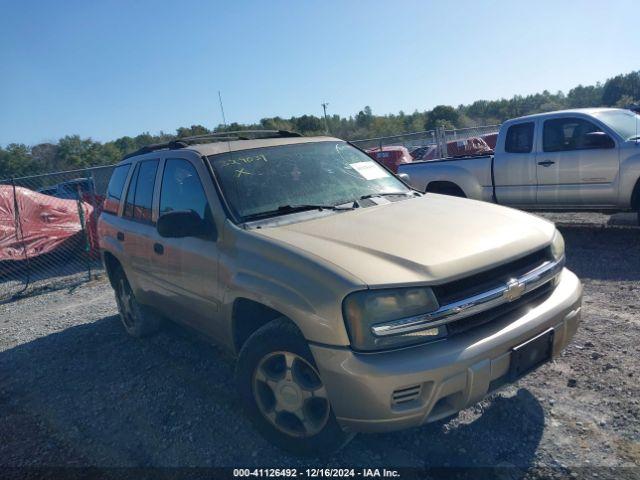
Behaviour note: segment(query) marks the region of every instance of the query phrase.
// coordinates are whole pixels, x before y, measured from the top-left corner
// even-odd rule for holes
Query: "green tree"
[[[355,123],[357,127],[362,128],[368,128],[371,124],[373,120],[373,116],[372,111],[370,106],[365,106],[363,110],[359,111],[356,116]]]
[[[201,125],[193,125],[188,128],[182,127],[177,129],[177,137],[180,138],[192,136],[205,135],[211,133],[207,128]]]
[[[606,81],[603,88],[602,101],[606,106],[613,106],[617,104],[624,95],[636,99],[640,99],[640,71],[636,71],[625,75],[619,75]]]
[[[100,150],[100,145],[94,142],[90,139],[81,139],[79,135],[64,136],[58,143],[57,162],[65,169],[75,169],[102,164],[99,154]]]
[[[30,175],[36,172],[36,169],[31,156],[29,147],[23,144],[12,143],[8,145],[6,149],[0,148],[0,179],[4,179],[14,177],[18,177]]]
[[[459,114],[457,110],[450,106],[442,105],[438,105],[429,112],[427,114],[427,118],[424,126],[425,130],[433,130],[438,127],[442,127],[450,129],[455,127],[458,124]]]
[[[568,92],[567,97],[567,106],[573,108],[581,108],[592,107],[602,105],[602,100],[603,88],[599,81],[596,85],[586,86],[579,85]]]

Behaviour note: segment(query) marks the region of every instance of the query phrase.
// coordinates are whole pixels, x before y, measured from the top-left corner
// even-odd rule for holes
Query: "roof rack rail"
[[[147,145],[136,150],[123,156],[122,160],[139,155],[163,149],[173,149],[184,148],[189,145],[178,140],[174,140],[167,142]]]
[[[178,138],[179,141],[191,141],[212,138],[216,139],[220,137],[229,137],[244,140],[250,139],[249,136],[253,136],[256,138],[274,138],[301,137],[302,135],[298,133],[284,130],[237,130],[239,131],[214,132],[207,134]]]
[[[187,148],[190,144],[201,143],[209,143],[227,141],[249,140],[254,139],[281,138],[301,137],[301,134],[284,130],[238,130],[240,131],[218,132],[214,132],[207,134],[186,137],[182,137],[168,142],[147,145],[139,149],[124,156],[123,160],[139,155],[163,149],[174,149]]]

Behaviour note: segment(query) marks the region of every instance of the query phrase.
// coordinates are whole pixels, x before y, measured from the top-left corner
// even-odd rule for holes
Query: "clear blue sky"
[[[376,114],[429,109],[438,104],[458,104],[543,91],[567,90],[580,83],[588,84],[640,68],[640,1],[618,1],[358,1],[169,1],[66,0],[62,1],[0,0],[0,143],[54,141],[69,133],[104,141],[143,132],[173,131],[178,127],[201,123],[211,128],[221,122],[216,91],[222,90],[228,122],[251,122],[267,116],[321,114],[320,101],[329,101],[329,112],[349,116],[369,104]]]

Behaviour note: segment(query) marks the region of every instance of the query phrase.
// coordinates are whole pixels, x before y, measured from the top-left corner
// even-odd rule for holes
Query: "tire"
[[[132,336],[138,338],[142,338],[151,335],[159,330],[162,322],[161,318],[148,307],[141,305],[136,299],[130,285],[122,268],[118,266],[114,273],[113,284],[119,313],[121,321],[127,333]]]
[[[337,423],[308,345],[298,328],[286,318],[281,317],[270,322],[252,334],[241,349],[236,371],[237,388],[244,408],[257,429],[266,439],[280,448],[297,455],[326,455],[337,451],[351,440],[355,434],[345,432]]]

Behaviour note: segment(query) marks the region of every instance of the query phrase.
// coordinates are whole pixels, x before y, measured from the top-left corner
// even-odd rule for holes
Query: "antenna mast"
[[[219,101],[222,117],[225,128],[229,128],[228,127],[226,120],[223,104],[221,93],[222,92],[218,91]]]

